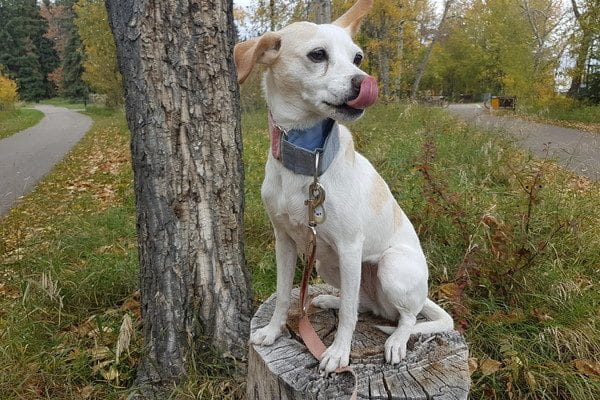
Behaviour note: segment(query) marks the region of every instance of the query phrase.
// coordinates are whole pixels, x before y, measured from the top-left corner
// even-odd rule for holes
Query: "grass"
[[[38,110],[27,108],[18,108],[14,110],[10,110],[0,111],[0,139],[6,138],[6,137],[35,125],[43,118],[44,114]]]
[[[406,105],[379,105],[352,127],[357,146],[382,174],[419,233],[431,267],[430,295],[452,313],[469,342],[473,369],[472,399],[600,399],[598,368],[600,345],[599,291],[600,265],[600,186],[564,172],[552,162],[531,160],[500,135],[478,131],[438,110]],[[0,360],[0,399],[121,399],[130,387],[141,348],[137,288],[134,211],[128,151],[128,137],[122,113],[91,109],[95,123],[90,133],[56,169],[0,223]],[[265,111],[244,114],[244,129],[246,258],[252,274],[256,300],[261,301],[275,290],[273,234],[259,197],[268,145]],[[243,397],[243,385],[223,360],[205,356],[190,380],[176,389],[174,399]],[[124,319],[132,319],[131,342],[117,364],[115,352]]]
[[[600,104],[590,104],[564,97],[559,96],[551,101],[547,101],[545,105],[527,106],[518,112],[521,117],[535,120],[540,122],[553,124],[575,129],[596,133],[600,133]]]
[[[32,399],[37,398],[70,399],[79,398],[118,399],[132,379],[131,373],[139,347],[139,336],[134,333],[129,349],[116,364],[114,351],[125,314],[138,324],[139,308],[135,292],[137,287],[137,258],[135,246],[135,229],[128,147],[129,138],[122,113],[107,115],[91,112],[95,122],[90,132],[32,193],[0,223],[0,263],[2,270],[0,281],[0,366],[0,399]]]
[[[70,99],[57,97],[57,98],[46,99],[42,101],[43,104],[47,104],[59,107],[63,107],[71,109],[85,109],[86,105],[82,102],[74,102],[74,101]]]

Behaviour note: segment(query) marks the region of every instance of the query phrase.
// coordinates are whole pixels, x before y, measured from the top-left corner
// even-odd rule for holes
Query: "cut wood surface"
[[[385,363],[383,349],[387,336],[373,325],[394,325],[389,321],[383,320],[370,314],[360,314],[352,343],[351,364],[357,376],[358,398],[367,399],[445,399],[467,399],[470,382],[468,364],[468,348],[462,336],[455,331],[432,335],[413,335],[408,343],[407,356],[403,362],[395,366]],[[252,400],[289,399],[348,399],[352,392],[354,380],[349,373],[335,374],[328,378],[322,377],[318,371],[318,361],[310,354],[297,334],[298,306],[298,288],[292,291],[292,306],[288,320],[288,333],[278,340],[271,346],[250,345],[249,356],[247,397]],[[336,310],[323,310],[313,307],[310,312],[310,319],[320,337],[327,347],[333,341],[338,321]],[[259,307],[251,323],[251,332],[268,324],[275,306],[275,294]],[[326,285],[310,286],[311,296],[323,293],[336,294],[336,290]]]

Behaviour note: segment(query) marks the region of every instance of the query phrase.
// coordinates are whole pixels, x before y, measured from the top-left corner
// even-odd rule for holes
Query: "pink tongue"
[[[375,103],[378,97],[378,87],[377,82],[375,78],[371,76],[367,76],[367,77],[363,79],[358,96],[354,99],[347,102],[346,104],[352,108],[363,109]]]

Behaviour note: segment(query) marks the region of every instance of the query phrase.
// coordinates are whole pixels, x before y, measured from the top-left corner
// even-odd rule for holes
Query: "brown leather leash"
[[[326,349],[324,344],[316,332],[308,317],[308,310],[310,306],[310,298],[307,294],[309,284],[309,280],[316,262],[317,236],[316,228],[318,223],[324,222],[325,218],[325,213],[322,205],[325,200],[325,192],[323,186],[318,182],[319,153],[317,153],[315,160],[315,169],[314,180],[309,187],[309,199],[304,202],[308,208],[308,217],[309,237],[306,254],[307,258],[304,267],[300,291],[300,317],[298,325],[299,334],[309,351],[316,359],[320,361]],[[347,372],[351,373],[354,379],[354,388],[350,400],[357,400],[357,377],[351,366],[337,368],[334,372],[339,373]]]

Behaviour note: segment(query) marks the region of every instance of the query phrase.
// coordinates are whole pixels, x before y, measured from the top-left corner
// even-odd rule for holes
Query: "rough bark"
[[[360,314],[352,346],[351,363],[357,376],[358,398],[369,399],[427,400],[431,399],[444,400],[467,399],[470,384],[467,346],[461,335],[455,331],[433,335],[414,335],[409,341],[407,357],[400,365],[392,366],[383,362],[383,349],[387,335],[374,328],[375,324],[391,325],[389,321],[380,320],[368,314]],[[298,289],[292,292],[292,304],[297,306],[291,312],[288,324],[291,335],[280,339],[271,346],[265,347],[251,345],[249,353],[247,396],[249,400],[347,399],[352,392],[354,381],[349,374],[334,375],[324,379],[317,370],[318,362],[309,352],[295,333],[298,317],[297,309]],[[312,309],[310,318],[316,330],[327,346],[332,343],[337,323],[335,311]],[[251,331],[267,324],[275,305],[274,294],[259,308],[251,322]],[[335,293],[334,289],[325,285],[311,286],[311,293]]]
[[[234,33],[231,2],[223,0],[106,0],[124,86],[128,124],[132,134],[131,144],[137,216],[142,312],[145,349],[138,371],[138,384],[169,385],[185,376],[195,349],[209,345],[239,357],[245,354],[251,311],[251,297],[248,276],[244,266],[242,239],[243,186],[242,147],[240,128],[239,95],[232,55]]]

